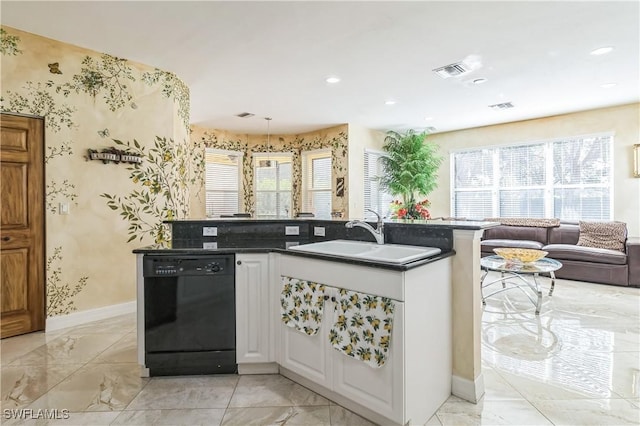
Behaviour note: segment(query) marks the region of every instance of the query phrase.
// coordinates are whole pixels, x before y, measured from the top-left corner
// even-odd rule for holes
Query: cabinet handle
[[[331,301],[334,302],[336,302],[336,298],[335,297],[331,297]]]
[[[242,263],[243,262],[239,260],[235,263],[237,263],[237,265],[241,265]]]
[[[329,296],[327,295],[325,295],[324,298],[325,301],[329,300]]]

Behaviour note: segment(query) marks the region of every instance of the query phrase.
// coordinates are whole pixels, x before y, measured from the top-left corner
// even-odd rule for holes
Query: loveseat
[[[618,236],[617,241],[610,241],[599,239],[590,242],[586,230],[601,226],[600,222],[562,222],[557,219],[522,219],[488,218],[487,221],[501,222],[501,225],[485,230],[481,243],[481,256],[494,255],[493,248],[508,247],[538,249],[548,252],[547,257],[559,260],[564,266],[555,273],[557,278],[576,280],[615,285],[640,287],[640,238],[628,238],[626,234],[626,225],[622,224],[623,236]],[[620,230],[620,222],[608,222],[611,224]],[[581,227],[583,231],[581,240]]]

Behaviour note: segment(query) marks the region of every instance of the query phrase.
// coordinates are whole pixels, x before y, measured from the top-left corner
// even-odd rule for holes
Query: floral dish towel
[[[319,331],[323,311],[325,291],[325,286],[314,282],[283,276],[282,279],[283,288],[281,294],[281,319],[287,326],[292,327],[308,335],[314,335]]]
[[[336,321],[330,332],[329,338],[333,347],[344,354],[363,361],[373,368],[381,368],[387,360],[392,329],[395,304],[391,299],[340,289],[335,308],[336,314]]]

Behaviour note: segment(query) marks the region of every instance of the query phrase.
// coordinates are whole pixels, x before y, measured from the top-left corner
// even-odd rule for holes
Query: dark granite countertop
[[[384,225],[404,225],[439,228],[452,229],[481,230],[497,226],[501,224],[497,222],[473,221],[449,221],[436,219],[432,220],[420,220],[384,219]],[[165,223],[257,223],[283,223],[287,222],[316,223],[345,223],[352,219],[333,219],[299,218],[269,219],[242,218],[204,218],[200,219],[190,219],[165,221]],[[366,222],[375,223],[375,220],[368,220]]]
[[[348,230],[347,234],[335,232],[336,225],[341,229],[348,220],[344,219],[292,218],[282,219],[223,218],[169,220],[169,224],[180,224],[182,229],[192,230],[186,236],[182,235],[180,240],[176,239],[174,246],[149,246],[136,249],[134,253],[161,255],[210,255],[238,253],[265,253],[274,252],[294,256],[314,258],[331,261],[402,271],[411,269],[455,255],[452,245],[451,234],[452,230],[481,230],[500,225],[496,222],[469,221],[419,220],[384,220],[385,226],[389,231],[385,232],[388,243],[430,246],[439,247],[442,251],[441,255],[404,264],[398,264],[287,250],[288,246],[294,243],[304,244],[318,241],[307,228],[301,230],[300,235],[282,235],[280,227],[290,224],[304,224],[312,228],[316,226],[325,226],[327,231],[326,239],[345,239],[365,240],[371,237],[366,230],[358,229]],[[218,226],[229,225],[225,230],[224,235],[210,236],[203,236],[201,228],[211,225]],[[259,229],[270,224],[277,227],[267,227],[270,230],[259,237]],[[202,248],[207,244],[215,244],[213,248]],[[373,225],[376,221],[367,221]],[[349,236],[349,232],[356,233]]]

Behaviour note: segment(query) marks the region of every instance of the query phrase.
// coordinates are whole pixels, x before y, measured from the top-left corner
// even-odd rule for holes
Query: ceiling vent
[[[247,112],[243,112],[243,113],[238,114],[235,116],[242,118],[249,118],[254,116],[255,114]]]
[[[514,108],[514,105],[510,102],[505,102],[507,103],[502,103],[491,105],[489,105],[489,107],[495,110],[502,110]]]
[[[460,76],[472,71],[472,68],[466,64],[462,62],[458,62],[438,68],[434,69],[433,72],[434,72],[443,79]]]

